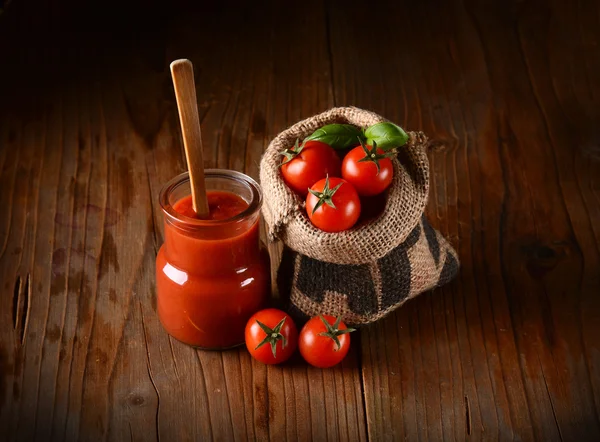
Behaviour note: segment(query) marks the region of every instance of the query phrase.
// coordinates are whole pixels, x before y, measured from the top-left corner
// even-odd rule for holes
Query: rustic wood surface
[[[256,2],[189,5],[182,1],[106,3],[12,0],[0,15],[0,414],[1,440],[392,440],[600,440],[600,9],[598,1],[513,1],[325,2]],[[429,219],[456,246],[463,264],[456,282],[419,297],[389,317],[353,336],[352,352],[340,367],[323,371],[307,367],[298,357],[283,367],[267,367],[252,360],[244,349],[222,352],[200,352],[174,341],[162,330],[155,312],[154,258],[162,240],[162,221],[157,199],[161,185],[184,168],[184,157],[168,62],[181,57],[194,61],[206,166],[232,168],[257,177],[260,154],[270,139],[287,125],[338,104],[369,108],[412,130],[423,130],[432,137]],[[280,249],[270,247],[275,262]]]

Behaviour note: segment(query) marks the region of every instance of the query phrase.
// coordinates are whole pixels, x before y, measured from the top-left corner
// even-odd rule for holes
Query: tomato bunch
[[[377,202],[368,200],[382,194],[392,183],[394,170],[391,158],[396,154],[395,148],[405,144],[409,136],[399,127],[387,122],[374,125],[363,131],[357,127],[346,124],[333,124],[322,127],[306,138],[300,145],[298,139],[294,146],[280,152],[282,156],[281,171],[284,180],[291,189],[304,199],[308,217],[315,226],[326,232],[339,232],[349,229],[355,225],[361,216],[362,206],[372,207]]]
[[[332,124],[321,127],[302,141],[296,140],[295,146],[281,150],[281,174],[288,187],[304,200],[307,216],[314,225],[324,231],[334,233],[352,228],[362,218],[376,216],[385,207],[386,191],[393,181],[394,171],[392,159],[396,154],[396,149],[407,142],[408,136],[400,127],[388,122],[382,122],[364,129],[348,124]],[[247,349],[254,358],[266,364],[279,364],[289,359],[298,347],[301,356],[310,364],[320,368],[331,367],[341,362],[346,356],[350,347],[350,333],[355,330],[346,326],[340,317],[321,315],[311,318],[299,332],[290,316],[279,309],[267,309],[255,313],[246,324],[245,339]]]
[[[348,327],[341,321],[341,317],[336,318],[332,316],[324,315],[315,316],[306,323],[299,334],[295,324],[291,317],[281,310],[270,308],[255,313],[248,321],[245,332],[245,340],[248,351],[257,360],[266,364],[279,364],[289,359],[298,346],[303,358],[310,364],[319,368],[329,368],[341,362],[348,353],[350,346],[350,334],[354,329]]]

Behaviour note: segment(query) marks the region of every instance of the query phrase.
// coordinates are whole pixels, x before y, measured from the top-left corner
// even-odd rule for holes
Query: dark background
[[[598,1],[547,1],[247,2],[95,2],[11,0],[0,15],[0,417],[0,439],[39,440],[195,440],[202,439],[375,440],[599,440],[600,434],[600,13]],[[282,367],[266,367],[252,360],[243,349],[219,353],[197,351],[168,338],[155,315],[154,258],[162,240],[162,218],[156,203],[161,185],[185,168],[168,64],[184,56],[194,63],[207,167],[233,168],[257,177],[261,153],[270,140],[288,125],[334,106],[353,105],[375,111],[410,130],[423,130],[430,138],[431,193],[426,215],[459,252],[462,268],[454,283],[418,297],[385,319],[353,336],[352,351],[342,365],[330,370],[311,369],[297,359]],[[272,259],[277,262],[281,246],[271,245]]]

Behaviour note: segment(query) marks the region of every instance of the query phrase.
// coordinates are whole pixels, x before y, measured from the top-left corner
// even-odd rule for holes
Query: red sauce
[[[225,220],[233,217],[241,213],[249,207],[248,203],[239,196],[230,192],[220,191],[208,191],[207,196],[210,214],[209,220]],[[193,208],[192,196],[190,195],[176,202],[173,207],[175,211],[182,215],[192,218],[198,218]]]
[[[157,307],[160,320],[169,334],[185,343],[204,348],[227,348],[243,342],[245,325],[250,316],[263,306],[270,290],[270,271],[268,253],[259,240],[259,222],[257,214],[234,221],[225,221],[244,211],[249,206],[240,196],[227,192],[210,190],[207,194],[211,213],[211,219],[221,221],[198,227],[190,223],[177,226],[168,220],[165,224],[165,241],[158,254],[156,261],[157,287]],[[179,214],[195,218],[190,195],[176,202],[173,207]]]

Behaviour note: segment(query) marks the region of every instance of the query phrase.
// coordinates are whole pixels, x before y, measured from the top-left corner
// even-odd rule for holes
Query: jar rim
[[[208,227],[212,227],[237,222],[245,219],[253,215],[261,208],[262,202],[262,192],[259,185],[254,179],[247,175],[237,171],[226,169],[205,169],[205,178],[221,178],[235,181],[245,184],[250,190],[252,194],[252,198],[247,208],[240,213],[232,217],[221,220],[206,220],[189,217],[176,212],[169,200],[170,194],[178,187],[190,181],[189,172],[184,172],[176,176],[167,182],[162,188],[159,195],[159,202],[162,210],[169,220],[179,223],[183,223],[187,226]]]

